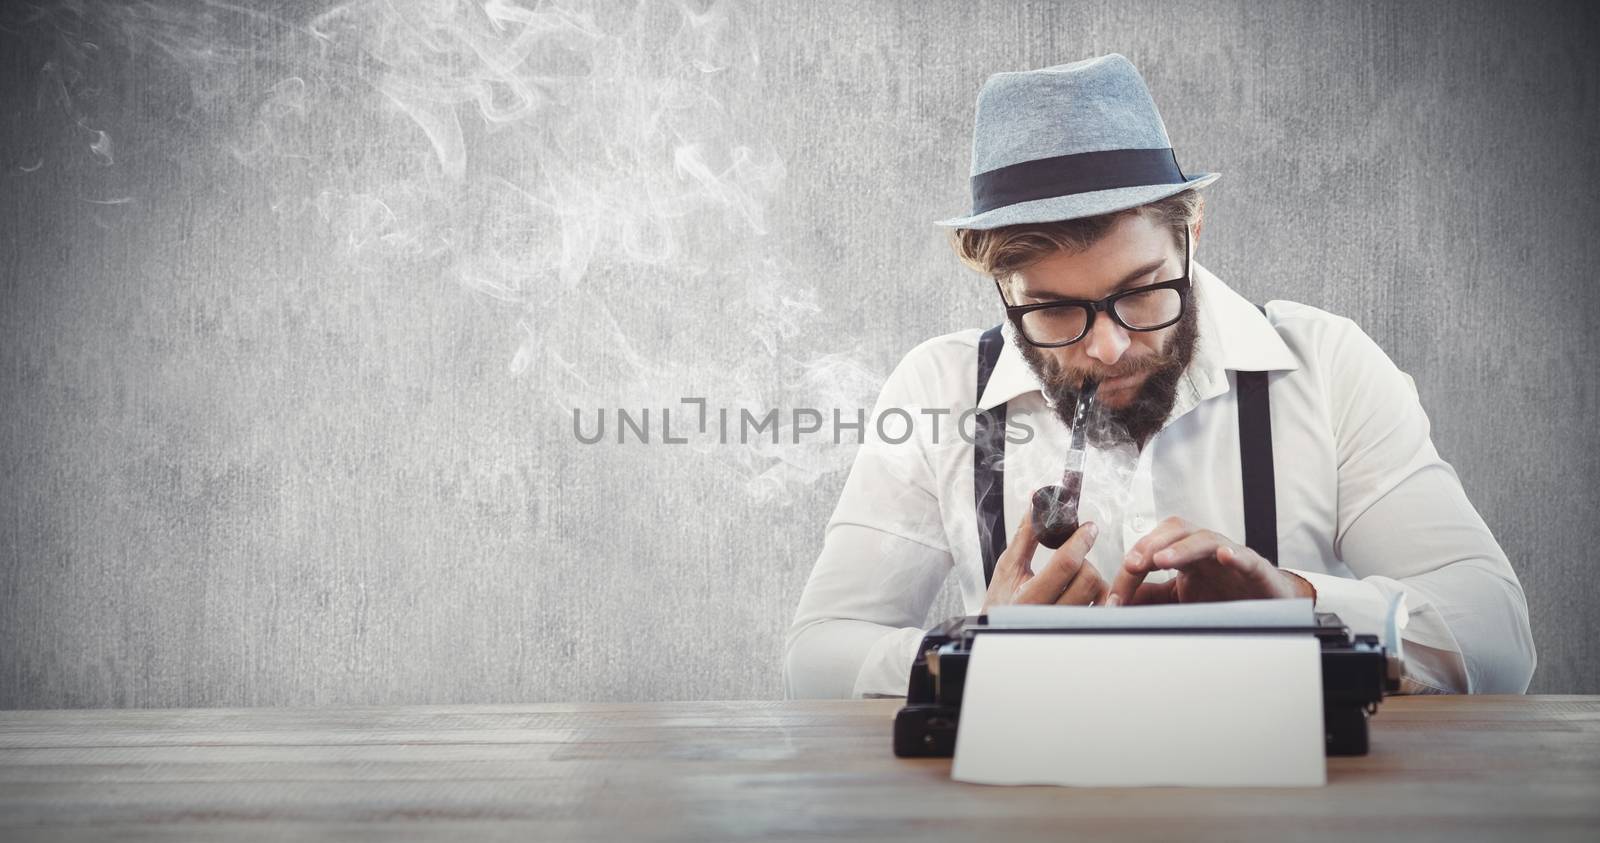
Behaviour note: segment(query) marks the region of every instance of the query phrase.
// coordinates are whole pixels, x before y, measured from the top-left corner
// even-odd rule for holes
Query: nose
[[[1108,367],[1115,365],[1131,343],[1128,332],[1105,313],[1097,315],[1090,333],[1082,342],[1086,355]]]

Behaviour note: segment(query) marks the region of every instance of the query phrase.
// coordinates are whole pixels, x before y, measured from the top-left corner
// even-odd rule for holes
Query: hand
[[[1315,590],[1305,579],[1276,567],[1252,550],[1210,530],[1201,529],[1177,517],[1169,517],[1131,547],[1109,590],[1108,605],[1174,602],[1206,602],[1245,599],[1315,597]],[[1166,582],[1147,584],[1143,582],[1148,574],[1157,569],[1173,570],[1177,574]]]
[[[981,612],[986,613],[994,605],[1018,604],[1090,605],[1098,601],[1103,602],[1108,586],[1096,568],[1085,561],[1099,529],[1091,522],[1084,523],[1067,541],[1054,551],[1047,566],[1037,576],[1031,569],[1031,561],[1039,543],[1032,527],[1032,502],[1024,515],[1014,538],[999,558]]]

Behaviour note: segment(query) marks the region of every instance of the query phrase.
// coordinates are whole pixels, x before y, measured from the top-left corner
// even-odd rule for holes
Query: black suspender
[[[979,542],[983,552],[985,583],[990,582],[997,561],[1009,540],[1005,534],[1003,506],[1003,467],[1007,407],[1003,402],[991,409],[980,412],[975,416],[974,479]],[[1005,342],[999,325],[984,332],[979,340],[975,404],[982,396]]]
[[[1268,395],[1267,373],[1262,371],[1237,371],[1237,377],[1241,472],[1242,476],[1245,529],[1245,544],[1277,567],[1279,561],[1273,462]]]
[[[1236,381],[1246,545],[1278,566],[1275,488],[1267,373],[1263,371],[1236,371]],[[1004,525],[1003,502],[1003,465],[1005,442],[1006,405],[1002,403],[991,409],[977,413],[974,441],[974,475],[978,532],[986,584],[992,580],[993,570],[1008,541]],[[979,340],[976,397],[981,398],[1005,342],[999,325],[985,331]]]
[[[1245,545],[1278,567],[1278,535],[1275,500],[1275,475],[1273,459],[1269,396],[1267,371],[1236,371],[1237,406],[1245,528]],[[1257,303],[1257,308],[1266,316],[1265,307]]]

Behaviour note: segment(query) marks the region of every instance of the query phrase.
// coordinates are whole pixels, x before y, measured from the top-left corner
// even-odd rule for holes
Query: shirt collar
[[[1199,307],[1199,327],[1195,354],[1179,386],[1179,396],[1174,409],[1173,418],[1200,401],[1229,391],[1228,370],[1260,371],[1293,370],[1299,367],[1294,355],[1262,312],[1196,261],[1192,263],[1196,300]],[[990,380],[978,402],[978,409],[987,410],[1033,391],[1043,395],[1041,383],[1015,345],[1014,327],[1007,319],[1001,327],[1005,341]]]

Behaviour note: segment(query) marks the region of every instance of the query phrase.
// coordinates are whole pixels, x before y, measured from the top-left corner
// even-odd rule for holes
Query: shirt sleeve
[[[1430,439],[1430,424],[1412,382],[1360,328],[1349,322],[1334,348],[1328,389],[1338,462],[1338,525],[1333,551],[1358,579],[1287,569],[1306,578],[1317,591],[1317,609],[1336,612],[1355,632],[1382,633],[1391,595],[1402,594],[1407,678],[1402,691],[1429,693],[1524,693],[1537,663],[1524,591],[1506,556],[1465,493],[1454,468],[1440,457]]]
[[[929,392],[911,353],[891,373],[866,424],[858,450],[837,505],[825,532],[824,545],[802,594],[787,640],[784,672],[786,695],[791,698],[905,696],[910,668],[925,630],[920,627],[954,563],[944,535],[934,476],[925,447],[927,433],[917,423]]]

